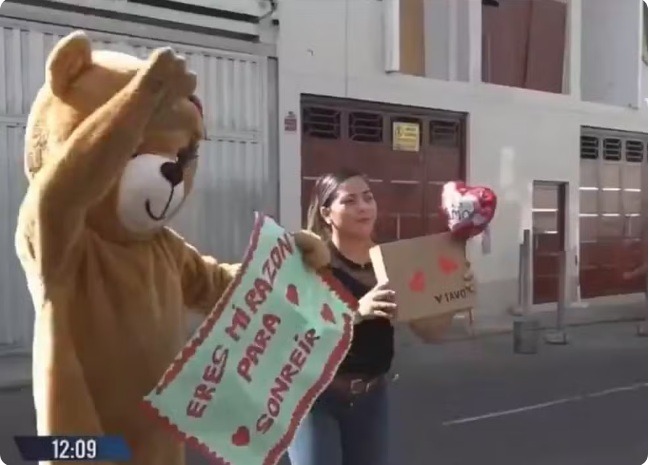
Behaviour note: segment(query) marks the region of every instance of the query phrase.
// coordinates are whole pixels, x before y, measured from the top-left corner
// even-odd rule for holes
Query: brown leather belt
[[[368,379],[357,375],[345,374],[338,374],[329,385],[328,388],[337,393],[346,396],[354,396],[370,392],[373,389],[377,387],[386,381],[386,376],[384,375]]]

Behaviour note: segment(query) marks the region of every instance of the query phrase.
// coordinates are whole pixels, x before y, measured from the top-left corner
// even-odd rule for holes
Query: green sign
[[[292,236],[269,217],[257,214],[254,230],[241,269],[221,300],[176,358],[156,387],[144,400],[145,407],[189,444],[201,450],[218,464],[245,465],[275,465],[288,447],[299,424],[317,397],[327,386],[350,347],[353,326],[351,305],[353,300],[329,273],[316,273],[306,268]]]

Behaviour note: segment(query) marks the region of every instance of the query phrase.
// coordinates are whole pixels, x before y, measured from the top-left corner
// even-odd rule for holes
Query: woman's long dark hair
[[[324,240],[330,239],[331,233],[330,227],[326,223],[320,212],[323,207],[329,207],[336,197],[339,186],[350,178],[359,177],[367,178],[364,173],[351,169],[345,168],[338,171],[325,174],[319,177],[316,181],[311,193],[310,202],[307,213],[307,222],[306,229],[311,231],[318,235]]]

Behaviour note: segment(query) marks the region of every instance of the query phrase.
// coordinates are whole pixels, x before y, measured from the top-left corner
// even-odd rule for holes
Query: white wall
[[[641,106],[644,110],[646,114],[648,104],[647,100],[648,96],[648,69],[647,65],[642,61],[640,66],[641,72],[641,96],[642,94]]]
[[[582,4],[582,98],[589,101],[624,106],[639,107],[641,95],[640,83],[641,45],[642,31],[639,20],[642,16],[642,0],[584,0]]]
[[[451,0],[429,0],[424,3],[424,27],[425,49],[425,64],[426,76],[431,78],[448,80],[450,71],[452,47],[451,45],[451,34],[455,27],[451,25],[450,16],[451,6],[450,4]]]
[[[481,286],[476,320],[487,325],[490,318],[499,316],[516,301],[517,247],[522,229],[531,225],[531,185],[534,179],[570,181],[570,239],[573,246],[577,245],[578,231],[579,136],[581,124],[646,132],[647,126],[646,115],[629,109],[580,102],[573,97],[477,83],[450,82],[410,76],[385,75],[383,71],[381,3],[373,0],[282,0],[280,10],[280,31],[278,49],[280,60],[280,118],[292,111],[299,115],[301,93],[308,93],[468,112],[469,182],[494,187],[500,199],[500,206],[492,227],[492,254],[483,257],[477,244],[472,244],[470,251]],[[280,220],[286,227],[297,228],[300,224],[300,133],[282,133],[280,137]],[[578,271],[571,267],[570,272],[575,277]],[[471,55],[476,61],[480,55]]]

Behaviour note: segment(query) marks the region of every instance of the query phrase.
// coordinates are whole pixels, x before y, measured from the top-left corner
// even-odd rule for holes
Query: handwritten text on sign
[[[154,391],[145,398],[145,405],[190,444],[197,446],[218,463],[237,465],[275,465],[288,446],[298,425],[319,393],[324,389],[348,350],[351,339],[352,321],[347,295],[329,275],[315,273],[306,269],[299,251],[290,235],[270,218],[258,215],[250,245],[237,277],[212,313],[201,326],[167,371]]]

